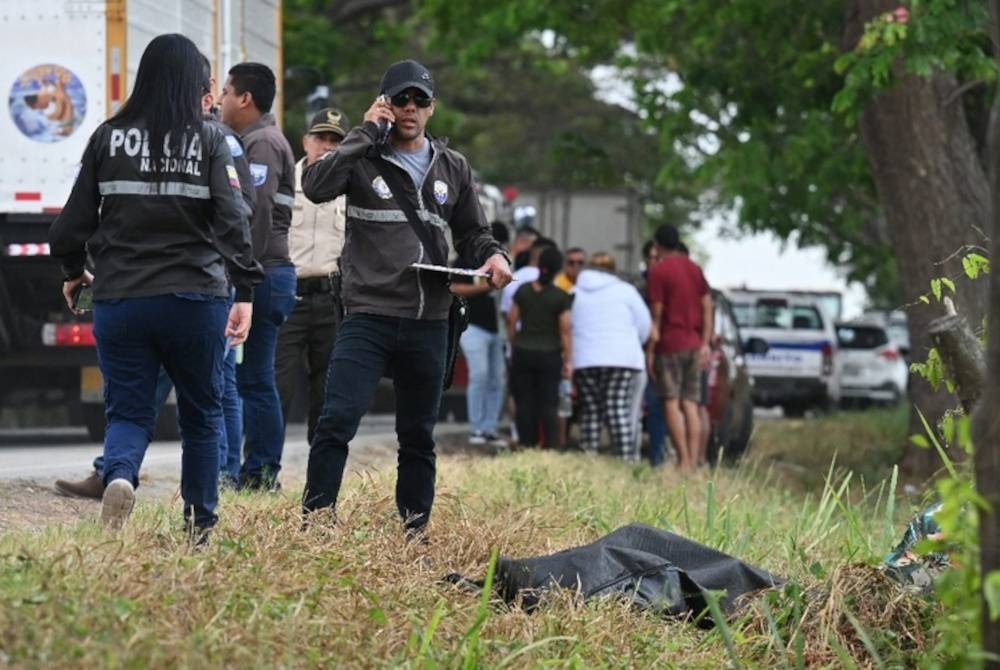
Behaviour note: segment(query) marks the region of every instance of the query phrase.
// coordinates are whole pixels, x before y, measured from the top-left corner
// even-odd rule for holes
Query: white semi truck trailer
[[[282,79],[281,0],[3,0],[0,4],[0,39],[4,56],[0,60],[0,86],[7,94],[7,110],[0,110],[0,409],[45,405],[67,407],[69,420],[86,425],[93,438],[100,439],[104,429],[102,381],[97,365],[90,319],[73,316],[62,301],[59,265],[48,255],[47,230],[69,195],[87,139],[127,99],[142,52],[154,36],[175,31],[190,37],[210,60],[219,89],[230,66],[241,61],[256,61],[270,65],[279,80],[275,108],[280,115]],[[160,426],[176,430],[170,412],[164,412]]]

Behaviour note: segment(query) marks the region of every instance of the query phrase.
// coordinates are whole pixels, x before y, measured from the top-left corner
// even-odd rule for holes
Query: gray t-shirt
[[[416,188],[420,188],[430,164],[432,155],[431,143],[426,137],[420,149],[411,151],[409,150],[404,150],[394,146],[391,146],[392,155],[407,171],[410,175]]]

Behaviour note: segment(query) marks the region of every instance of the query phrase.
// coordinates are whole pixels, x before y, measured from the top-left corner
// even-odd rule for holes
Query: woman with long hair
[[[177,389],[179,421],[183,438],[181,492],[187,529],[200,540],[217,521],[223,351],[228,337],[234,346],[246,339],[251,317],[252,288],[263,273],[253,258],[246,209],[241,201],[240,184],[225,137],[216,127],[202,123],[202,96],[210,89],[201,54],[189,39],[176,33],[153,38],[142,55],[131,96],[119,112],[97,128],[89,140],[72,194],[48,233],[53,255],[60,259],[64,275],[63,292],[72,311],[77,292],[93,284],[94,335],[105,384],[106,428],[102,520],[111,529],[120,529],[133,508],[140,466],[154,430],[156,382],[161,364]],[[235,287],[235,303],[229,303],[229,280]],[[93,275],[86,269],[88,254],[93,260]]]
[[[546,446],[552,448],[559,444],[557,411],[560,380],[572,378],[572,352],[570,311],[573,297],[552,283],[563,266],[563,256],[555,247],[548,247],[541,252],[538,262],[538,279],[520,287],[514,295],[513,304],[508,314],[508,335],[512,346],[511,387],[516,402],[515,419],[519,442],[523,446],[537,446],[539,442],[539,424],[541,424]]]

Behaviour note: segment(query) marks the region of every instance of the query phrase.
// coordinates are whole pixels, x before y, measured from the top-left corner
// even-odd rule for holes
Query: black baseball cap
[[[349,125],[348,119],[345,113],[338,109],[330,107],[319,111],[313,116],[306,134],[312,134],[331,133],[339,136],[342,138],[346,136]]]
[[[430,72],[420,63],[412,59],[408,59],[391,64],[384,74],[381,83],[380,92],[389,96],[395,95],[412,87],[420,90],[430,97],[434,96],[434,81]]]

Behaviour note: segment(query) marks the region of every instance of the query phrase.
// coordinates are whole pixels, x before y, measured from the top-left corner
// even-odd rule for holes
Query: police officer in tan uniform
[[[302,193],[301,176],[303,168],[338,147],[350,126],[346,115],[338,109],[328,108],[315,114],[303,139],[304,158],[295,165],[295,200],[288,240],[290,256],[296,270],[296,305],[279,333],[276,361],[276,378],[286,424],[303,372],[308,382],[308,436],[311,441],[323,405],[327,371],[339,320],[339,259],[344,244],[346,197],[341,196],[329,202],[315,204]]]

